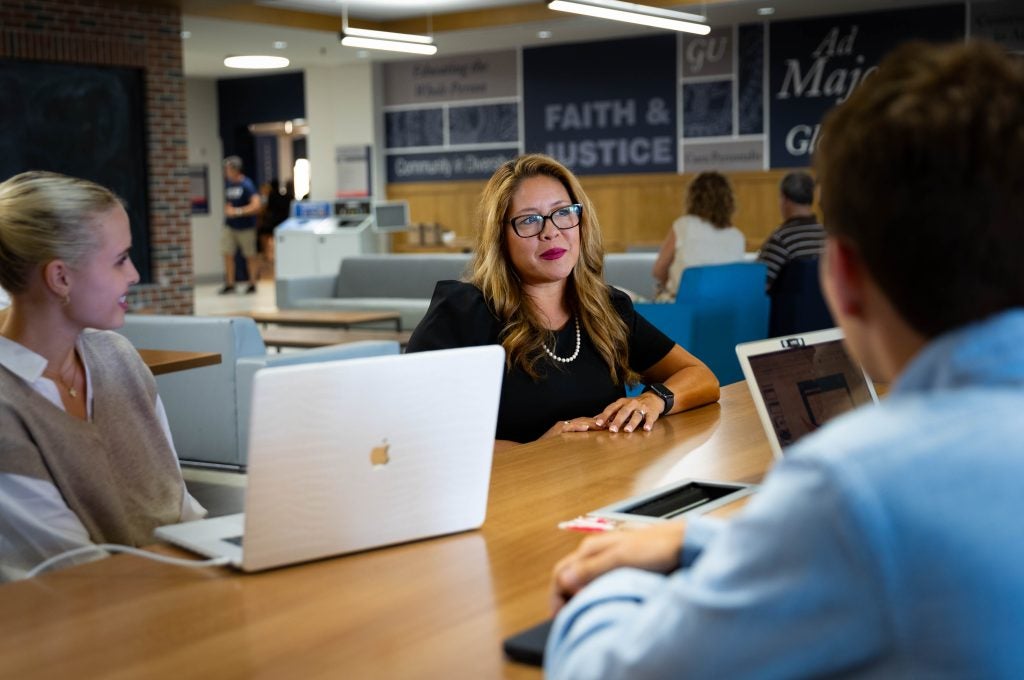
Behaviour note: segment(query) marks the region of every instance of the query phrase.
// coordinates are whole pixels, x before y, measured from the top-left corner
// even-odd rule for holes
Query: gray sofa
[[[371,310],[397,310],[401,316],[401,328],[408,330],[414,328],[425,315],[437,281],[462,278],[470,261],[471,254],[389,254],[349,256],[341,261],[338,274],[279,279],[276,283],[276,303],[278,308],[325,309],[352,311]]]
[[[276,304],[280,308],[355,310],[396,310],[400,312],[402,329],[413,329],[424,316],[437,281],[463,278],[471,261],[472,254],[379,254],[351,256],[342,260],[338,274],[279,279],[276,283]],[[651,273],[656,253],[608,253],[605,260],[606,280],[611,284],[649,299],[653,293],[653,280]]]
[[[605,279],[612,285],[645,300],[651,300],[654,295],[654,280],[652,272],[657,253],[653,252],[631,252],[627,253],[608,253],[605,257]]]
[[[349,343],[285,354],[267,354],[256,323],[250,318],[128,314],[123,327],[118,331],[139,348],[216,352],[222,356],[220,364],[157,376],[158,390],[165,407],[178,456],[184,462],[241,468],[246,465],[253,375],[261,368],[289,364],[343,359],[399,353],[399,344],[393,341],[370,341]]]

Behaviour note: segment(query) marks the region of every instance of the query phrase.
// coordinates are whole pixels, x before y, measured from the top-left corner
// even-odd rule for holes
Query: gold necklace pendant
[[[70,386],[63,376],[55,373],[48,373],[44,370],[44,375],[47,375],[53,379],[55,383],[64,388],[71,398],[78,399],[79,393],[74,384],[77,372],[75,370],[74,363],[71,366],[71,371],[72,377]]]

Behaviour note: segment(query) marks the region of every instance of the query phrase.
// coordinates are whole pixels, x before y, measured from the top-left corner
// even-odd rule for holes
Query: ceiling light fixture
[[[349,26],[344,29],[345,35],[375,39],[399,41],[427,44],[433,44],[433,37],[414,34],[399,33],[358,28]]]
[[[433,45],[434,39],[432,35],[423,35],[400,33],[350,27],[348,23],[347,8],[343,3],[342,8],[342,31],[340,37],[342,46],[384,50],[426,55],[434,55],[437,51],[437,47]]]
[[[437,51],[437,47],[433,45],[429,45],[388,40],[375,39],[352,36],[344,36],[341,41],[342,46],[393,51],[427,55],[434,55]]]
[[[243,55],[239,56],[230,56],[224,59],[224,65],[229,68],[244,69],[277,69],[287,67],[290,63],[287,58],[277,56],[257,55]]]
[[[762,7],[757,9],[757,14],[763,16],[769,16],[775,14],[775,9],[772,7]]]
[[[710,27],[702,23],[695,23],[706,20],[703,16],[614,0],[553,0],[548,3],[548,9],[648,26],[703,35],[710,33]]]

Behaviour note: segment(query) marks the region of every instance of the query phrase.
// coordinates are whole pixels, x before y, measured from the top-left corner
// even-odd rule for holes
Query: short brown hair
[[[728,179],[720,173],[712,171],[700,173],[689,185],[686,202],[686,210],[687,214],[698,216],[720,229],[731,226],[733,213],[735,212],[735,201],[731,185]]]
[[[1024,305],[1024,278],[1019,271],[1024,257],[1024,68],[997,45],[979,41],[942,46],[911,42],[892,52],[846,102],[826,116],[816,159],[826,230],[856,247],[866,266],[899,313],[918,332],[929,338],[1008,308]]]

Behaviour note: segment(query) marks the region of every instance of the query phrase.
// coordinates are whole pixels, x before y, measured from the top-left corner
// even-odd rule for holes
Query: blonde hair
[[[33,269],[55,259],[63,260],[74,266],[82,263],[91,252],[99,246],[92,218],[122,203],[117,196],[105,188],[93,182],[50,172],[32,171],[16,175],[0,184],[0,285],[11,294],[25,292]]]
[[[719,229],[723,229],[731,226],[732,217],[735,211],[735,200],[730,182],[724,175],[713,171],[701,172],[689,185],[686,202],[686,213],[700,217]]]
[[[468,280],[480,289],[491,310],[506,324],[499,339],[506,351],[508,366],[517,365],[533,378],[539,378],[537,367],[540,361],[550,361],[543,349],[544,344],[553,342],[554,333],[545,328],[523,291],[521,281],[510,260],[506,239],[510,207],[514,194],[525,179],[540,176],[551,177],[564,186],[572,202],[581,205],[579,258],[568,280],[567,294],[569,307],[577,317],[604,361],[615,384],[635,384],[640,377],[628,367],[628,328],[612,304],[603,274],[604,253],[599,223],[592,204],[574,175],[564,165],[545,155],[531,153],[506,162],[497,169],[485,187],[480,206],[481,227]]]

